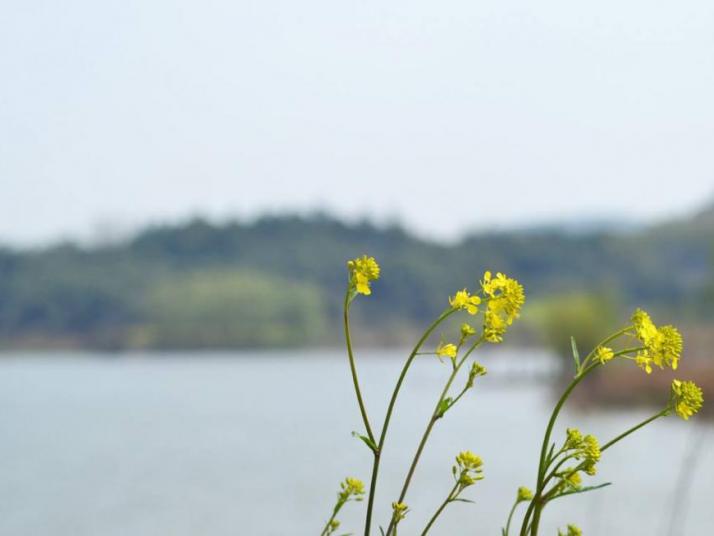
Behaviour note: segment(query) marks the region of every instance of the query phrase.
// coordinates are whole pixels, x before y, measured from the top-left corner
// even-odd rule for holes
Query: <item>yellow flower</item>
[[[648,313],[643,310],[638,308],[635,311],[632,316],[632,320],[637,338],[641,340],[646,346],[656,337],[657,329]]]
[[[642,342],[644,348],[635,360],[639,367],[650,373],[652,363],[661,368],[667,366],[676,371],[683,348],[683,340],[681,334],[674,326],[668,325],[658,328],[652,321],[649,315],[642,309],[638,309],[631,315],[636,337]]]
[[[456,345],[449,343],[444,344],[440,342],[436,349],[436,355],[442,357],[448,357],[452,359],[456,357],[457,349]]]
[[[453,472],[455,476],[458,472],[458,483],[464,488],[472,485],[479,480],[483,480],[482,469],[483,462],[481,458],[472,452],[467,450],[459,453],[456,458],[457,466],[453,467]]]
[[[472,326],[467,323],[463,323],[460,328],[461,335],[463,339],[465,339],[474,335],[475,335],[476,331]]]
[[[340,485],[341,489],[339,496],[340,500],[346,501],[353,497],[355,501],[360,501],[365,493],[364,485],[362,481],[353,477],[347,477]]]
[[[355,287],[357,292],[364,295],[371,295],[371,290],[369,280],[363,273],[357,272],[354,277]]]
[[[367,295],[371,294],[370,282],[379,278],[381,269],[374,258],[363,255],[364,256],[348,261],[347,265],[350,277],[350,287],[359,294]]]
[[[517,501],[519,502],[528,501],[532,499],[533,498],[533,494],[531,490],[528,488],[522,486],[518,488],[517,495]]]
[[[636,355],[635,360],[637,366],[646,371],[647,374],[650,374],[652,371],[651,362],[652,364],[652,359],[645,353],[640,352]]]
[[[568,449],[576,449],[580,448],[583,439],[580,431],[576,428],[567,428],[566,433],[567,439],[566,437],[565,447]]]
[[[655,362],[658,366],[662,367],[662,363],[669,366],[676,371],[683,348],[683,339],[681,333],[673,326],[667,325],[659,328],[660,340],[657,354],[654,358]]]
[[[456,458],[456,461],[459,467],[467,469],[477,469],[481,467],[483,463],[481,458],[470,451],[466,450],[459,453]]]
[[[501,273],[497,273],[494,279],[490,271],[485,271],[481,286],[484,294],[490,298],[488,305],[489,310],[503,316],[506,324],[510,325],[514,319],[518,318],[520,310],[525,302],[525,294],[522,285],[516,280],[508,277]]]
[[[478,312],[478,306],[481,302],[481,298],[475,295],[470,295],[466,289],[464,289],[457,292],[454,296],[449,298],[449,303],[453,309],[466,310],[471,315],[476,315]]]
[[[405,518],[408,511],[408,507],[405,503],[397,502],[392,502],[393,514],[393,518],[397,523]]]
[[[599,445],[599,443],[595,436],[591,435],[586,435],[583,439],[581,446],[581,454],[586,460],[591,461],[598,461],[601,455],[601,451]]]
[[[602,364],[603,364],[609,361],[614,358],[614,353],[612,349],[607,347],[600,346],[596,350],[595,354],[595,358]]]
[[[507,328],[506,322],[496,313],[488,309],[484,314],[483,338],[487,341],[493,343],[499,343],[503,341],[503,337]]]
[[[688,381],[682,381],[675,379],[672,383],[671,389],[672,395],[672,402],[673,408],[682,419],[687,420],[701,409],[703,402],[703,391],[694,382]]]

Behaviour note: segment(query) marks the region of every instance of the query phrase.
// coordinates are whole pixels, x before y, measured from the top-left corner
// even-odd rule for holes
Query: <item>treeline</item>
[[[355,309],[356,319],[375,342],[395,342],[430,319],[445,306],[446,296],[462,286],[473,287],[486,268],[506,272],[523,281],[532,304],[545,303],[567,293],[594,295],[621,309],[639,303],[671,316],[710,317],[714,314],[714,208],[688,219],[625,234],[608,232],[572,233],[555,229],[473,234],[452,245],[420,240],[397,226],[379,227],[368,223],[348,224],[322,214],[309,217],[266,217],[250,223],[213,224],[199,219],[181,225],[149,228],[122,244],[89,248],[67,243],[36,251],[0,250],[0,347],[78,346],[100,348],[152,348],[237,347],[331,344],[339,340],[339,317],[345,282],[345,260],[364,252],[376,256],[382,265],[384,278],[374,284],[375,295]]]

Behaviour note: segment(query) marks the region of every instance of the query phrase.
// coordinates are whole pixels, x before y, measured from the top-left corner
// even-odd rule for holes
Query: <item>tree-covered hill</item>
[[[523,282],[531,299],[536,301],[575,291],[606,295],[623,307],[638,304],[658,308],[668,315],[714,315],[713,271],[714,207],[688,219],[621,234],[609,232],[572,233],[552,229],[472,234],[456,244],[441,244],[419,239],[398,227],[379,227],[368,223],[348,224],[324,215],[268,217],[249,223],[214,224],[198,219],[179,225],[148,228],[123,244],[86,248],[68,243],[40,250],[0,249],[0,346],[171,347],[234,347],[332,343],[344,287],[346,259],[365,253],[376,256],[382,265],[384,277],[374,285],[375,295],[359,306],[356,319],[376,338],[387,341],[400,339],[398,334],[424,323],[444,307],[446,296],[458,288],[474,285],[486,268],[509,273]]]

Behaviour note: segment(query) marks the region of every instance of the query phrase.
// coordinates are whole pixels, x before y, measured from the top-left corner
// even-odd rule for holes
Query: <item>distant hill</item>
[[[151,227],[119,245],[86,248],[66,243],[36,251],[0,249],[0,346],[161,347],[234,347],[332,343],[345,283],[345,260],[365,252],[376,256],[382,265],[384,277],[376,283],[374,296],[356,308],[356,318],[374,337],[398,340],[397,333],[423,324],[444,307],[447,295],[464,286],[474,286],[486,268],[506,272],[521,280],[533,301],[574,290],[611,295],[622,307],[640,304],[662,310],[664,315],[712,314],[714,211],[714,206],[688,219],[624,233],[598,231],[574,233],[553,229],[472,234],[451,246],[419,239],[398,226],[379,227],[367,222],[348,224],[326,215],[267,217],[248,223],[235,222],[217,225],[198,218],[181,225]]]

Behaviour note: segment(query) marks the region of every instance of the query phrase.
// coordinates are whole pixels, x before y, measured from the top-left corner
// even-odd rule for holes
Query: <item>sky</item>
[[[35,244],[63,238],[129,232],[149,223],[178,221],[191,216],[250,219],[264,213],[325,210],[345,218],[398,222],[424,236],[451,238],[470,230],[606,217],[615,221],[654,221],[694,211],[714,198],[714,4],[709,0],[495,1],[349,0],[211,0],[6,1],[0,7],[0,243]]]

